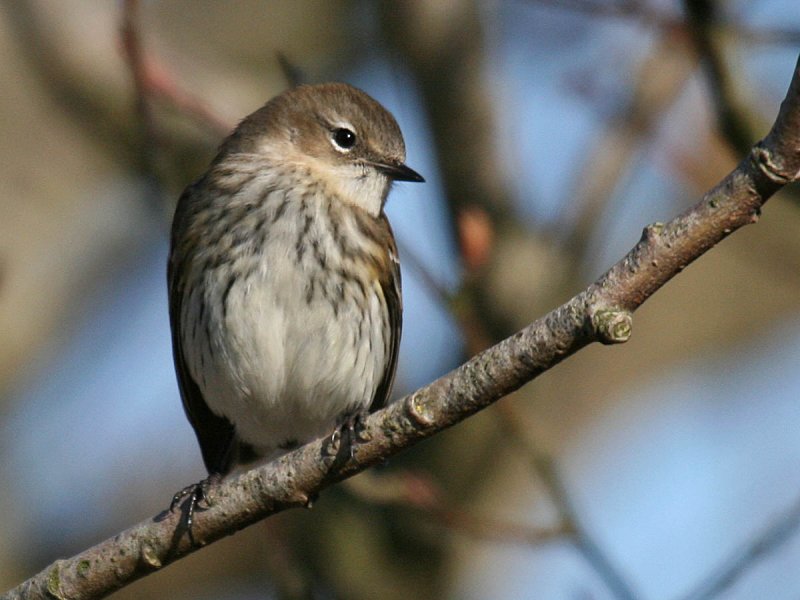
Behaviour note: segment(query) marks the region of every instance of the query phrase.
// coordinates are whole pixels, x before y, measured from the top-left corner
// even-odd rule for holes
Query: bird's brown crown
[[[263,107],[244,119],[222,148],[227,153],[257,153],[263,143],[288,143],[309,156],[339,162],[354,162],[360,160],[373,163],[401,165],[405,159],[405,147],[402,134],[394,117],[380,104],[361,90],[344,83],[327,83],[315,85],[302,85],[288,90],[272,99]],[[354,133],[354,144],[348,148],[336,145],[336,133],[344,129]]]

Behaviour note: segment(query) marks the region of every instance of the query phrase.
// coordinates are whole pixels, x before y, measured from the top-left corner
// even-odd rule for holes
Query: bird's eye
[[[356,136],[354,132],[346,128],[338,128],[333,131],[333,141],[338,148],[346,151],[351,149],[356,144]]]

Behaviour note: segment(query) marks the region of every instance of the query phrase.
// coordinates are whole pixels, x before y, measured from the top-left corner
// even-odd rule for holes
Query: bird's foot
[[[210,497],[209,492],[212,487],[216,485],[222,480],[222,476],[217,473],[212,473],[205,479],[201,481],[187,486],[178,491],[173,497],[169,508],[170,512],[174,512],[175,508],[179,506],[184,500],[188,498],[185,506],[184,519],[184,523],[193,544],[192,526],[195,512],[198,507],[202,508],[200,504],[204,504],[206,508],[210,506]]]
[[[370,437],[366,435],[366,427],[365,422],[369,413],[368,409],[362,409],[355,412],[344,415],[340,421],[336,429],[331,436],[331,446],[338,452],[340,442],[347,443],[350,460],[354,457],[355,448],[358,443],[369,441]]]

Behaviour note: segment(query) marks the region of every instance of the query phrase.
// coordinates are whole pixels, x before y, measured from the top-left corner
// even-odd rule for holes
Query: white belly
[[[204,274],[206,284],[194,287],[185,299],[186,323],[193,323],[200,314],[203,326],[183,329],[186,362],[210,409],[234,423],[239,438],[253,446],[261,455],[274,455],[279,448],[330,434],[343,416],[370,405],[388,359],[383,333],[387,319],[385,303],[377,282],[362,281],[361,285],[341,277],[330,268],[326,279],[308,248],[299,263],[293,253],[297,229],[289,226],[273,231],[257,254],[241,254],[225,268],[238,274],[231,285],[225,271],[211,271]]]

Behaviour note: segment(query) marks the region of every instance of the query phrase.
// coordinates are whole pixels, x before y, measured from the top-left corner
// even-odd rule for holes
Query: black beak
[[[395,181],[424,182],[424,178],[418,173],[409,167],[402,163],[397,164],[377,163],[369,163],[387,175]]]

